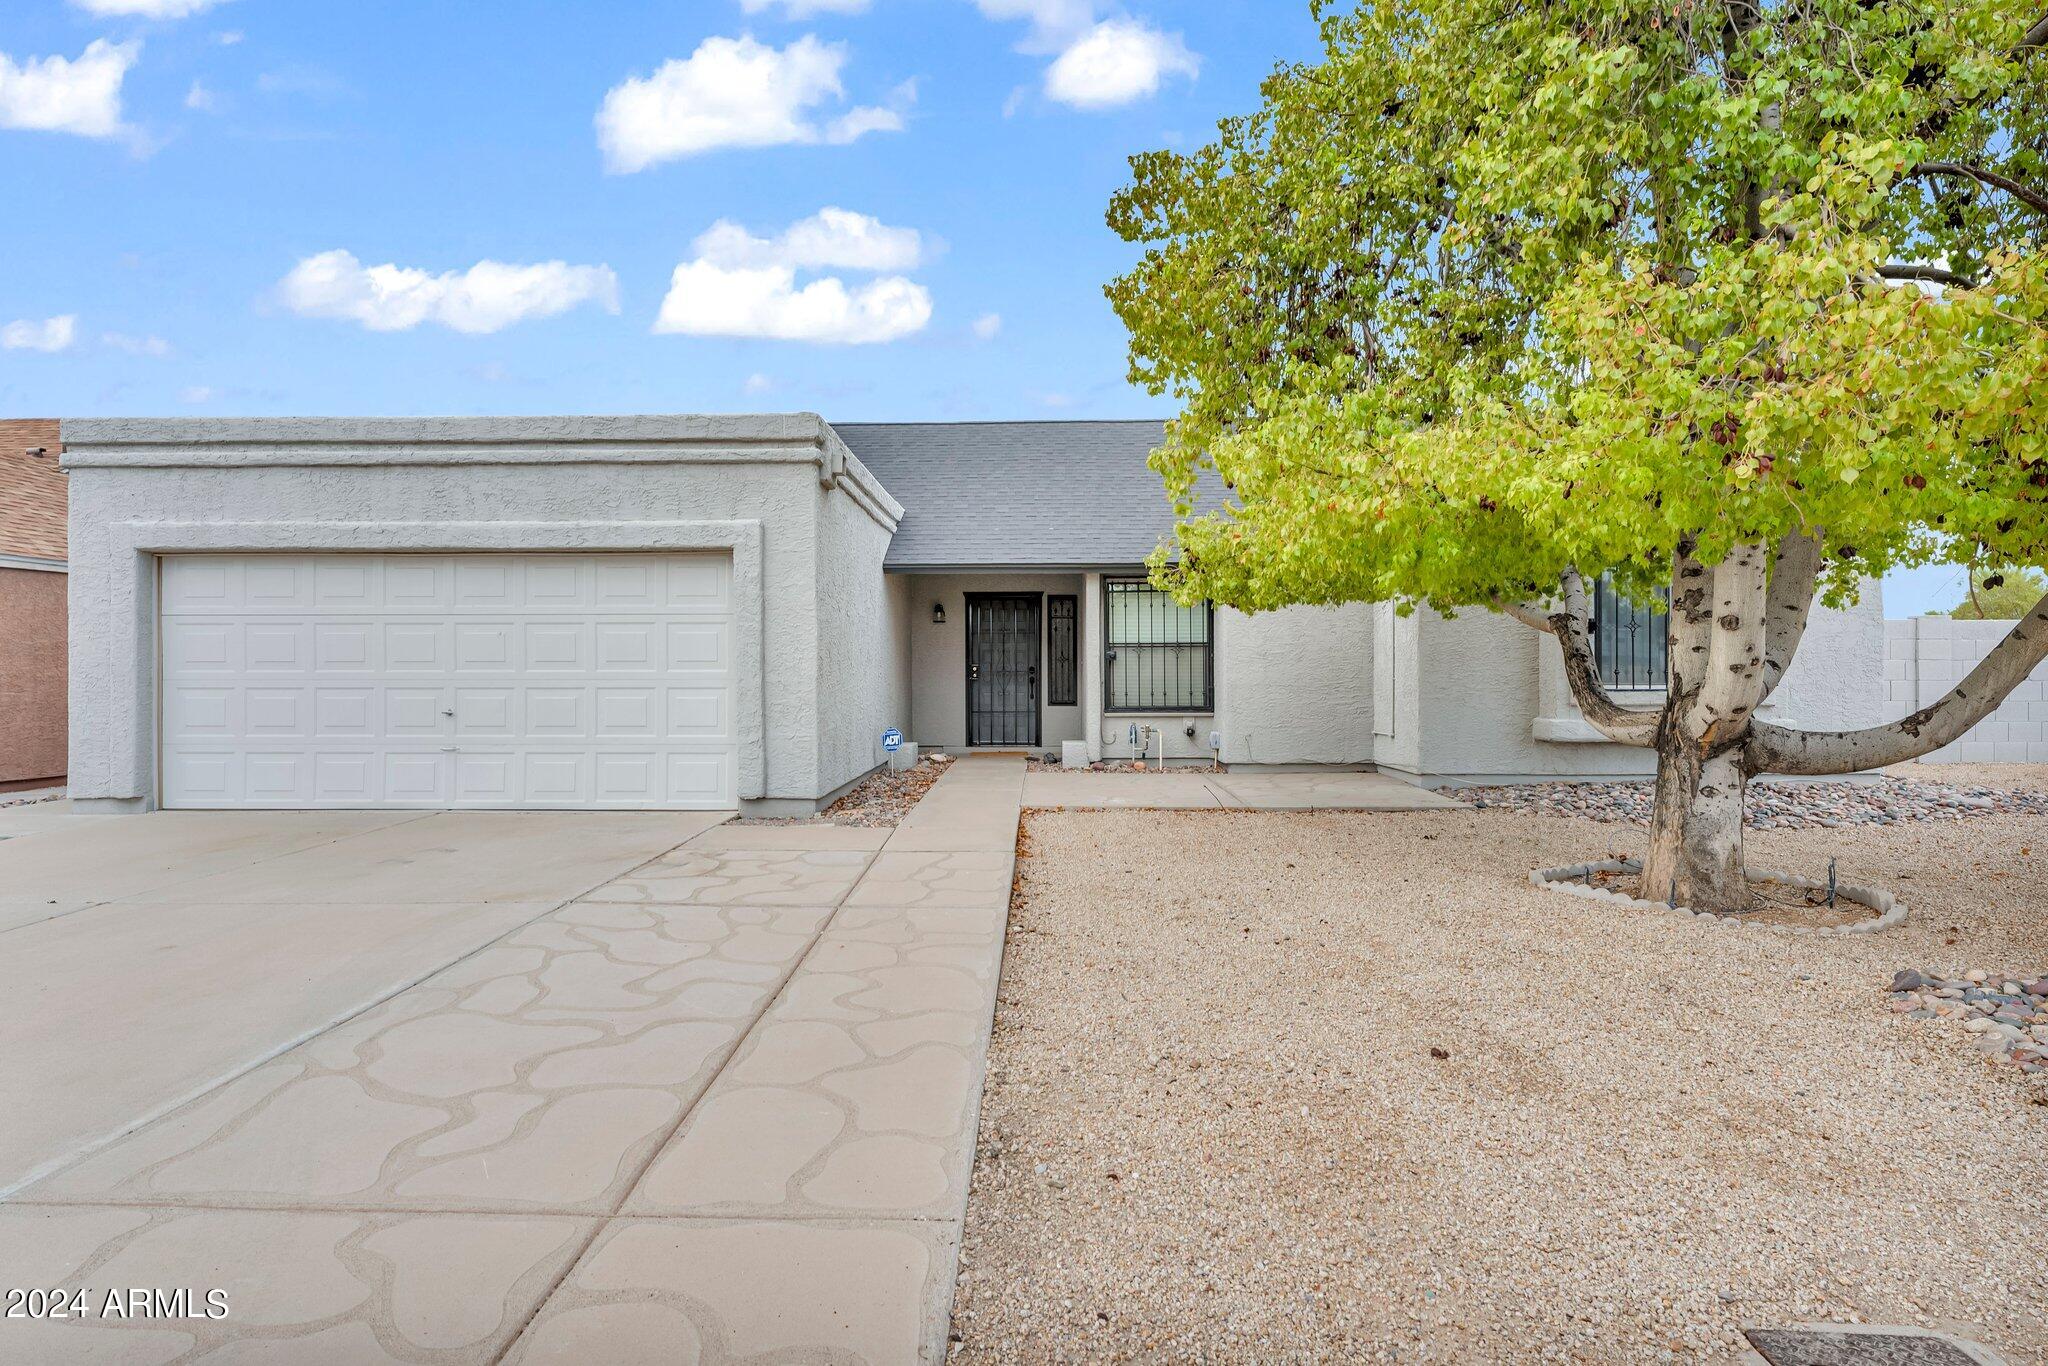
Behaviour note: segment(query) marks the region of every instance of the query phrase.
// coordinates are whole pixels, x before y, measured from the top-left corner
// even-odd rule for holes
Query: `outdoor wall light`
[[[943,625],[946,621],[946,614],[943,604],[935,602],[932,608],[931,622],[936,625]]]

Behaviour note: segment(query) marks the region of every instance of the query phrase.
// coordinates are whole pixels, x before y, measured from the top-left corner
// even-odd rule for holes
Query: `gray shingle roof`
[[[1172,529],[1174,515],[1160,478],[1145,462],[1164,437],[1160,421],[1055,421],[970,423],[830,424],[852,451],[906,510],[884,563],[891,569],[963,567],[1124,567],[1140,564]]]

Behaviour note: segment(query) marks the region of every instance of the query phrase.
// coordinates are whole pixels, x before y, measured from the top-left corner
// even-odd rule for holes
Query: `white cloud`
[[[105,347],[139,357],[162,358],[171,355],[172,348],[165,339],[155,336],[136,336],[115,332],[102,333],[101,344]]]
[[[744,392],[750,396],[756,396],[768,393],[775,387],[772,378],[764,373],[756,372],[748,376],[743,386]]]
[[[70,0],[73,5],[95,15],[105,17],[136,17],[161,20],[180,19],[214,8],[225,0]]]
[[[820,125],[817,106],[845,98],[840,74],[848,56],[845,47],[805,35],[780,50],[743,34],[740,38],[709,37],[686,59],[670,59],[647,78],[630,78],[608,92],[596,117],[599,143],[610,171],[624,174],[720,148],[851,141],[869,132],[901,130],[904,108],[916,97],[914,84],[897,87],[894,107],[855,107]]]
[[[61,315],[40,321],[17,320],[0,327],[0,350],[31,350],[48,353],[60,352],[69,348],[76,338],[76,315]]]
[[[758,338],[845,345],[889,342],[922,330],[933,314],[929,292],[903,276],[885,276],[851,289],[838,277],[824,277],[797,288],[793,269],[785,266],[725,267],[704,259],[678,265],[654,329],[657,333]]]
[[[188,405],[203,405],[214,401],[219,395],[219,391],[210,386],[191,386],[180,390],[179,401]]]
[[[403,331],[431,321],[464,333],[492,333],[527,319],[553,316],[585,303],[595,303],[613,313],[619,312],[617,277],[607,265],[581,266],[555,261],[532,265],[514,265],[485,260],[465,271],[439,274],[389,264],[366,267],[349,251],[335,250],[302,259],[278,286],[278,297],[287,308],[302,315],[352,320],[373,331]]]
[[[186,108],[202,112],[209,112],[215,110],[219,103],[217,95],[195,79],[189,90],[184,102]]]
[[[100,39],[89,45],[75,61],[58,56],[26,58],[19,62],[0,52],[0,128],[62,132],[91,137],[117,137],[129,132],[122,122],[122,87],[126,74],[140,56],[140,42],[112,44]]]
[[[1031,26],[1031,34],[1026,44],[1027,50],[1049,51],[1061,46],[1092,25],[1095,14],[1094,0],[974,0],[983,16],[995,21],[1027,20]]]
[[[783,17],[792,20],[802,20],[821,14],[859,14],[867,11],[871,0],[741,0],[743,12],[752,15],[775,9],[779,9]]]
[[[1045,87],[1048,97],[1077,108],[1092,109],[1121,105],[1156,94],[1165,76],[1178,75],[1192,79],[1199,73],[1200,61],[1178,34],[1168,34],[1133,19],[1110,19],[1094,26],[1065,49],[1046,71]]]
[[[979,317],[972,323],[972,331],[976,338],[984,342],[994,340],[1001,332],[1003,321],[1000,314],[992,312]]]
[[[213,41],[220,46],[236,46],[243,42],[245,38],[244,32],[237,30],[228,30],[215,34]]]
[[[887,226],[871,216],[828,206],[771,239],[754,236],[735,221],[721,219],[698,237],[692,246],[698,259],[726,268],[753,268],[778,265],[801,269],[840,268],[872,272],[901,271],[917,268],[923,257],[923,239],[917,230]]]

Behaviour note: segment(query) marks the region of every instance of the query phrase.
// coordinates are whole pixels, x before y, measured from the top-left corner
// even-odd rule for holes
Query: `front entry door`
[[[971,594],[967,596],[967,732],[969,745],[1038,745],[1040,741],[1038,686],[1040,635],[1038,596]]]

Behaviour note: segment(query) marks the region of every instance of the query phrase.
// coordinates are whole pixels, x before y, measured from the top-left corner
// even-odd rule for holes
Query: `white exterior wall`
[[[200,551],[310,551],[721,550],[733,555],[739,792],[742,800],[810,801],[834,789],[856,759],[824,743],[820,582],[863,575],[821,568],[820,557],[885,544],[901,512],[815,415],[777,417],[98,421],[65,423],[72,534],[72,796],[102,809],[147,808],[157,801],[156,555]],[[853,667],[839,680],[833,707],[857,717],[887,713],[890,670]],[[880,584],[832,607],[849,618],[845,637],[886,638],[886,598]],[[821,519],[837,523],[842,501],[876,524],[876,533],[820,533]]]
[[[908,603],[899,580],[881,569],[893,530],[859,502],[813,482],[817,501],[818,551],[814,561],[818,640],[815,682],[819,797],[837,791],[887,760],[880,736],[893,726],[912,739]]]
[[[1226,609],[1217,611],[1217,707],[1214,726],[1222,733],[1221,758],[1228,764],[1359,764],[1373,762],[1375,746],[1375,605],[1358,603],[1329,607],[1300,606],[1253,616]]]
[[[1926,616],[1885,622],[1885,668],[1887,704],[1883,719],[1897,719],[1939,700],[2012,629],[2013,621],[1958,620],[1943,616]],[[2043,663],[2007,697],[1997,710],[1955,742],[1924,757],[1923,763],[2048,763],[2048,662]]]
[[[1408,620],[1415,633],[1414,647],[1395,669],[1396,689],[1407,688],[1415,699],[1414,749],[1408,749],[1399,713],[1392,736],[1378,737],[1375,759],[1381,768],[1418,776],[1480,780],[1543,777],[1647,776],[1655,772],[1652,752],[1612,744],[1586,724],[1573,702],[1554,640],[1500,615],[1472,609],[1448,620],[1424,608]],[[1774,723],[1834,729],[1874,724],[1885,714],[1884,628],[1881,587],[1868,582],[1857,604],[1844,609],[1816,607],[1793,668],[1758,715]],[[1661,706],[1664,694],[1657,691],[1619,694],[1617,700],[1648,709]]]

